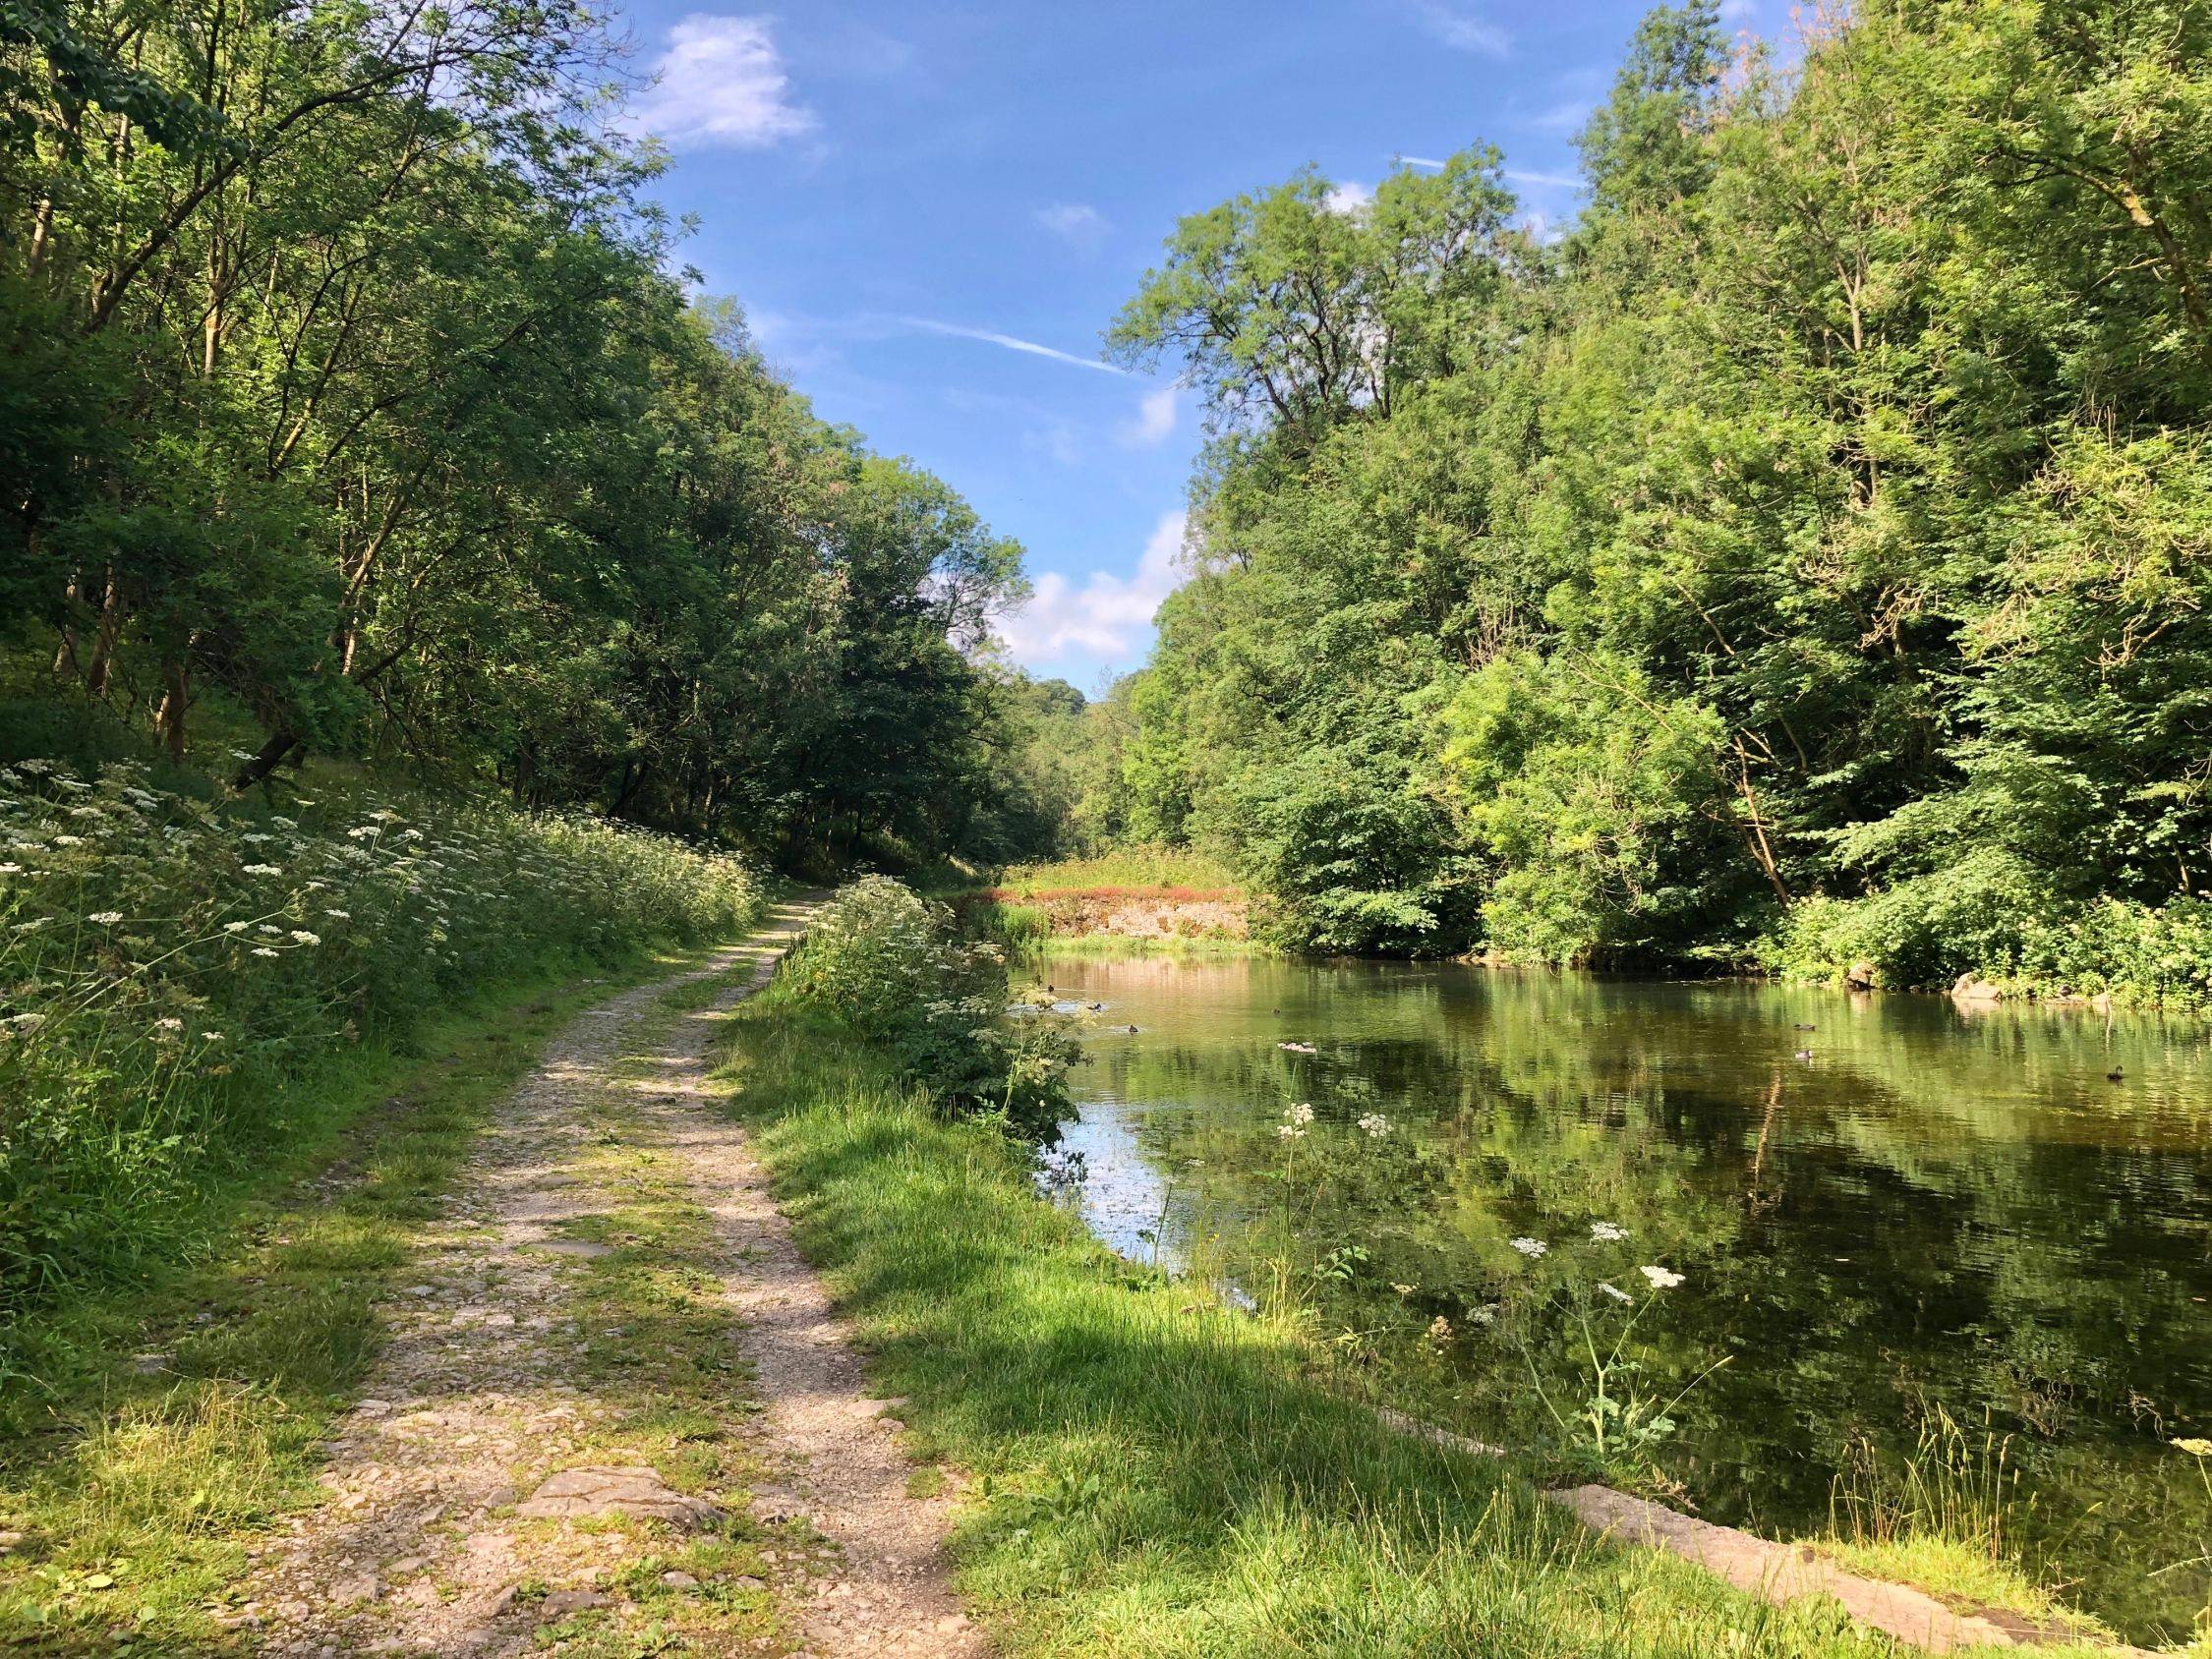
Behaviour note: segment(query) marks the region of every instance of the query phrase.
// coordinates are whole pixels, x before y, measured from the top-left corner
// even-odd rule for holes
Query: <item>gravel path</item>
[[[686,1651],[958,1655],[986,1651],[948,1586],[945,1501],[906,1498],[908,1467],[818,1282],[796,1252],[741,1133],[717,1107],[706,1057],[717,1019],[766,981],[811,912],[796,904],[775,907],[763,932],[680,975],[622,993],[576,1019],[494,1116],[440,1223],[430,1228],[387,1314],[390,1337],[341,1433],[328,1445],[327,1503],[299,1516],[262,1555],[253,1595],[233,1619],[271,1655],[506,1655],[598,1644],[614,1630],[674,1630]],[[618,1247],[590,1235],[635,1195],[608,1156],[616,1125],[640,1171],[659,1165],[696,1226],[657,1257],[735,1324],[736,1356],[720,1328],[713,1362],[730,1372],[670,1442],[664,1418],[680,1404],[602,1380],[622,1329],[597,1329],[589,1274]],[[721,1519],[748,1506],[769,1531],[745,1542],[747,1574],[732,1576]],[[661,1000],[674,987],[719,976],[729,980],[706,1007],[674,1013]],[[685,1471],[681,1456],[648,1461],[652,1448],[688,1453],[682,1437],[736,1447]]]

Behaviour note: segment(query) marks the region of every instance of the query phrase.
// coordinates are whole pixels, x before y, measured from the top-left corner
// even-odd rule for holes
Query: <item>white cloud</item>
[[[1104,239],[1107,223],[1095,207],[1078,203],[1056,203],[1036,210],[1033,217],[1037,224],[1072,247],[1086,252],[1094,251]]]
[[[1520,184],[1543,188],[1580,190],[1583,186],[1583,181],[1579,175],[1518,170],[1507,168],[1503,175],[1506,179]]]
[[[1188,525],[1185,512],[1178,510],[1163,514],[1148,539],[1134,575],[1125,579],[1104,571],[1091,571],[1078,590],[1064,574],[1050,571],[1036,580],[1031,599],[1019,609],[999,618],[999,631],[1012,657],[1029,668],[1052,666],[1069,653],[1122,660],[1132,656],[1138,631],[1150,625],[1162,601],[1179,583],[1178,565]]]
[[[1422,28],[1435,39],[1450,48],[1495,57],[1507,56],[1511,38],[1499,28],[1437,0],[1415,0],[1414,13]]]
[[[920,317],[906,316],[896,319],[903,326],[935,334],[989,343],[1014,351],[1039,356],[1077,367],[1124,376],[1128,372],[1116,366],[996,331]]]
[[[720,16],[695,12],[670,29],[668,48],[653,66],[658,83],[637,102],[634,123],[675,147],[716,147],[763,148],[812,131],[817,124],[812,112],[790,101],[788,78],[772,37],[770,18]]]
[[[1588,119],[1595,105],[1590,99],[1568,99],[1554,104],[1525,122],[1527,126],[1548,132],[1567,132],[1580,128]]]
[[[1411,166],[1439,171],[1445,168],[1447,164],[1445,160],[1410,155],[1398,155],[1395,160]]]
[[[1176,387],[1171,384],[1144,395],[1141,399],[1136,417],[1122,432],[1122,440],[1130,447],[1145,448],[1154,447],[1165,441],[1175,430],[1178,413]]]
[[[1368,204],[1373,199],[1373,187],[1358,181],[1348,180],[1329,186],[1324,198],[1324,207],[1331,212],[1343,214],[1355,213]]]

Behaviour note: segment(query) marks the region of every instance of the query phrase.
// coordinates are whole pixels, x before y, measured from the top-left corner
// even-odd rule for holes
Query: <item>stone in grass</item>
[[[720,1509],[705,1500],[673,1491],[648,1466],[582,1466],[556,1472],[516,1510],[524,1517],[569,1517],[618,1513],[658,1518],[680,1524],[708,1526],[720,1518]]]

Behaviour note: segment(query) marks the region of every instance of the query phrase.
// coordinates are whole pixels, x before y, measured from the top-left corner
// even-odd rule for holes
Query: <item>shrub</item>
[[[1001,1115],[1011,1129],[1033,1138],[1051,1138],[1066,1111],[1065,1075],[1079,1052],[1065,1032],[1043,1015],[1009,1016],[1004,954],[996,944],[962,939],[949,907],[922,898],[893,879],[871,875],[841,888],[817,918],[785,971],[790,994],[835,1015],[857,1034],[884,1045],[896,1056],[905,1076],[929,1089],[942,1111]]]
[[[1943,870],[1907,879],[1860,899],[1812,898],[1794,905],[1767,951],[1769,965],[1791,976],[1834,980],[1856,959],[1874,963],[1885,984],[1898,988],[1944,989],[1965,973],[2021,994],[2092,996],[2191,1006],[2212,1005],[2212,900],[2185,895],[2158,907],[2121,898],[2072,899],[2056,892],[2054,880],[2014,854],[1980,848]]]
[[[758,883],[746,867],[645,832],[584,818],[527,817],[496,807],[327,798],[282,816],[242,802],[219,807],[155,786],[146,767],[111,761],[86,778],[57,763],[29,759],[0,768],[0,1315],[14,1311],[65,1282],[116,1271],[172,1243],[185,1197],[207,1171],[294,1128],[306,1110],[286,1089],[324,1056],[370,1039],[403,1045],[422,1017],[497,983],[574,961],[612,962],[654,941],[734,933],[757,911]]]

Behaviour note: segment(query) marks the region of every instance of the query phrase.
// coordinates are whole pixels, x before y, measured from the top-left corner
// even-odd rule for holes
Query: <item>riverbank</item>
[[[1091,858],[1009,867],[990,885],[948,886],[939,892],[972,935],[996,938],[1017,949],[1050,942],[1054,948],[1092,948],[1110,952],[1169,949],[1217,953],[1255,948],[1249,897],[1224,865],[1189,850],[1136,846]]]
[[[1114,1256],[1073,1215],[1038,1198],[1024,1155],[989,1124],[949,1122],[895,1081],[890,1061],[772,992],[734,1020],[727,1065],[734,1100],[805,1246],[875,1353],[878,1392],[900,1396],[909,1451],[967,1500],[956,1542],[962,1587],[1009,1653],[1161,1653],[1864,1654],[1895,1651],[1822,1601],[1774,1609],[1659,1554],[1605,1544],[1511,1469],[1396,1432],[1340,1393],[1315,1348],[1290,1325],[1236,1313],[1203,1291]]]

